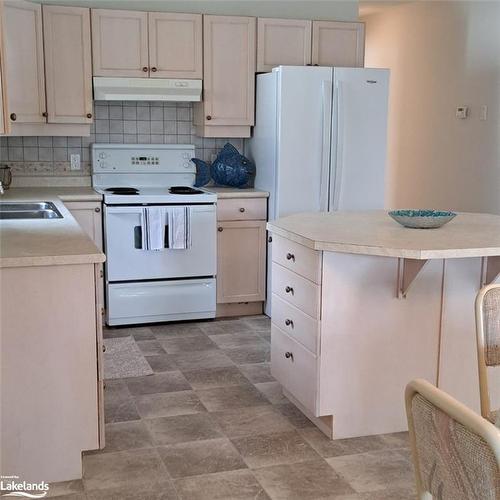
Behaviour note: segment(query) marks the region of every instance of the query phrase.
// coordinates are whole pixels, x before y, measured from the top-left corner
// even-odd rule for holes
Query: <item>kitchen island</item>
[[[475,296],[482,285],[495,281],[500,271],[500,216],[481,214],[462,214],[440,229],[420,230],[403,228],[382,211],[297,214],[267,223],[272,237],[272,373],[283,386],[284,394],[310,417],[323,432],[335,439],[402,431],[407,428],[404,406],[404,387],[412,379],[419,377],[427,379],[475,410],[479,412],[479,390],[475,341],[474,304]]]
[[[104,447],[103,383],[102,376],[102,297],[100,285],[104,255],[79,225],[66,206],[66,202],[99,203],[100,196],[89,188],[35,188],[9,190],[1,197],[0,202],[52,202],[63,218],[43,219],[0,219],[0,350],[1,474],[6,476],[17,475],[21,481],[31,482],[72,480],[82,477],[81,451]]]

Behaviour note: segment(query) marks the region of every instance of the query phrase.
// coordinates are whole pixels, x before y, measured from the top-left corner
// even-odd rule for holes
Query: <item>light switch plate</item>
[[[81,169],[80,158],[80,154],[71,154],[70,157],[70,168],[72,171],[76,171]]]

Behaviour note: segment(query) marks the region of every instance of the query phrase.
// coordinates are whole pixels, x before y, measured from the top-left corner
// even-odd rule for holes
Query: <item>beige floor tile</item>
[[[183,353],[175,356],[175,361],[181,371],[223,367],[228,366],[234,366],[234,364],[229,357],[224,354],[222,350],[214,350],[212,351],[203,351]]]
[[[170,371],[174,371],[178,370],[178,367],[174,360],[173,356],[165,353],[165,354],[146,356],[145,357],[154,372],[158,373]]]
[[[253,471],[259,482],[273,500],[325,500],[334,499],[343,494],[355,493],[353,489],[337,474],[322,460],[261,468]]]
[[[164,465],[155,449],[149,448],[148,449],[130,450],[113,453],[104,453],[92,455],[84,455],[83,460],[84,486],[86,490],[103,489],[117,487],[124,487],[133,484],[139,485],[156,482],[166,477],[166,470]]]
[[[323,433],[315,427],[304,429],[299,431],[303,438],[322,456],[326,458],[340,456],[357,454],[372,451],[379,451],[389,448],[389,444],[379,436],[370,436],[346,439],[331,440]]]
[[[275,404],[284,404],[288,402],[288,400],[283,394],[281,384],[275,381],[269,381],[271,382],[256,383],[255,385],[258,390],[263,393],[263,394],[270,403]]]
[[[79,494],[83,494],[83,480],[73,480],[67,481],[54,483],[50,483],[48,492],[45,498],[49,498],[65,496]]]
[[[123,379],[107,379],[105,382],[105,396],[107,399],[112,398],[120,398],[124,399],[130,397],[130,393],[126,384]]]
[[[200,390],[196,391],[205,407],[210,411],[221,411],[230,408],[238,408],[263,405],[269,403],[262,394],[252,384],[243,385],[220,387],[209,389]]]
[[[346,495],[342,495],[334,498],[337,500],[413,500],[418,497],[415,489],[407,488],[390,488],[374,492],[364,493],[359,493]]]
[[[236,365],[244,364],[259,363],[270,362],[270,345],[263,340],[258,344],[255,344],[239,348],[225,349],[223,351]]]
[[[268,496],[255,478],[251,471],[245,470],[227,472],[197,476],[175,480],[174,483],[181,500],[269,500]]]
[[[294,426],[271,405],[234,409],[232,408],[224,411],[212,413],[225,435],[232,438],[255,435],[281,432],[294,431]]]
[[[230,385],[242,385],[249,384],[248,380],[243,375],[236,366],[227,366],[229,367],[212,368],[197,370],[185,370],[182,372],[194,390],[199,390],[218,387],[222,387]]]
[[[176,478],[248,468],[238,452],[229,440],[225,438],[217,439],[184,443],[158,448],[158,451],[171,477]]]
[[[132,378],[127,379],[127,385],[131,394],[135,396],[137,395],[172,392],[179,391],[190,390],[191,388],[187,381],[180,371],[173,371],[171,372],[160,373],[147,376]]]
[[[150,328],[154,336],[159,340],[167,338],[177,337],[198,336],[203,336],[204,334],[200,327],[198,323],[167,323],[169,324],[157,325],[151,326]]]
[[[390,488],[407,488],[413,486],[413,474],[410,462],[395,451],[391,450],[383,450],[385,451],[363,453],[354,455],[340,456],[326,459],[330,466],[339,474],[359,493],[376,491]]]
[[[239,319],[224,319],[222,320],[217,320],[217,321],[200,324],[200,328],[204,331],[205,334],[210,335],[225,334],[230,333],[232,334],[237,333],[250,332],[254,330],[244,321]]]
[[[196,336],[192,337],[188,336],[184,337],[167,338],[159,340],[162,348],[169,354],[188,353],[200,351],[204,351],[217,349],[217,345],[206,336]]]
[[[145,422],[148,429],[152,436],[154,442],[158,445],[168,445],[191,441],[203,440],[224,437],[217,424],[213,418],[207,413],[197,413],[199,414],[184,415],[169,417],[164,417],[153,419],[146,419]]]
[[[261,316],[248,317],[243,319],[243,321],[253,329],[258,330],[270,329],[271,323],[271,322],[270,318],[264,315],[259,315]]]
[[[151,356],[156,355],[165,354],[165,351],[157,340],[137,340],[136,343],[144,356]]]
[[[292,403],[288,402],[287,403],[275,405],[276,410],[278,410],[295,428],[300,429],[315,427],[313,423]]]
[[[380,435],[380,436],[387,444],[389,448],[398,448],[400,447],[405,448],[409,448],[410,444],[409,439],[409,432],[398,432],[400,433],[395,433]]]
[[[149,484],[136,485],[132,484],[127,486],[110,488],[99,490],[87,491],[87,499],[90,500],[177,500],[178,496],[170,480],[164,478],[163,480]]]
[[[242,372],[249,381],[255,384],[258,383],[271,382],[275,381],[274,377],[271,374],[270,367],[270,363],[264,362],[266,363],[262,363],[248,364],[238,365],[238,369]]]
[[[250,345],[259,344],[263,341],[260,336],[253,332],[242,332],[240,333],[227,333],[223,334],[209,335],[209,338],[219,347],[223,349],[244,347]]]
[[[197,395],[194,391],[180,391],[178,392],[144,395],[137,396],[135,399],[137,409],[142,418],[153,418],[182,415],[206,412],[206,409],[201,402]]]
[[[144,448],[150,447],[153,445],[151,437],[146,427],[142,421],[132,421],[128,422],[123,422],[107,424],[105,427],[105,447],[101,452],[113,452],[131,449]]]
[[[104,400],[105,416],[105,423],[121,422],[124,421],[139,420],[140,416],[138,412],[133,399],[131,396],[124,398],[108,397],[105,390]]]
[[[246,463],[252,468],[257,468],[281,464],[286,464],[314,460],[320,458],[310,445],[295,431],[281,433],[265,434],[232,439],[233,443],[243,457]]]

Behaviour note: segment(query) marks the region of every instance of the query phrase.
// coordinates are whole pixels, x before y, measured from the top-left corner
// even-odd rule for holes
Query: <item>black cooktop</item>
[[[129,187],[111,187],[106,189],[106,191],[112,193],[112,194],[127,195],[136,195],[140,192],[137,188]]]
[[[186,194],[190,195],[195,194],[201,194],[204,192],[198,189],[186,186],[173,186],[169,188],[169,192],[172,194]]]

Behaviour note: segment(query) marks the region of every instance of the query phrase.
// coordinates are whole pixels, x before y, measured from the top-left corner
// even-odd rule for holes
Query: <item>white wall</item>
[[[74,5],[105,8],[142,10],[149,11],[188,12],[227,15],[241,15],[267,17],[318,19],[352,21],[358,20],[358,0],[34,0],[40,3],[45,3],[67,5]]]
[[[366,54],[366,66],[389,67],[391,72],[390,122],[389,129],[389,204],[394,207],[427,207],[500,213],[500,2],[471,1],[467,2],[417,2],[378,9],[377,13],[361,18],[367,23]],[[455,107],[463,104],[470,106],[470,117],[465,120],[455,119]],[[482,104],[488,105],[488,121],[480,121],[479,113]]]

